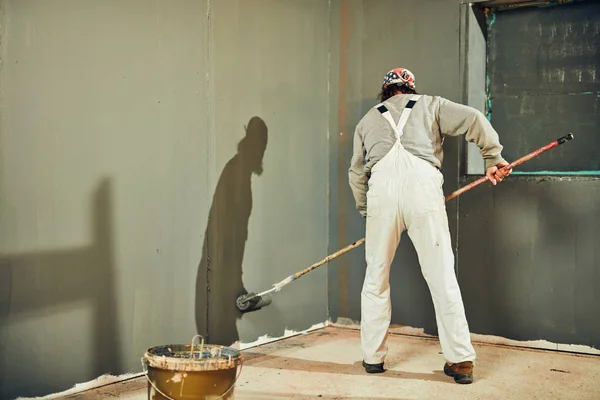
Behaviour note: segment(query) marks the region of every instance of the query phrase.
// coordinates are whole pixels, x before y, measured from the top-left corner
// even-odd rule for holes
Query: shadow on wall
[[[226,345],[230,345],[239,340],[239,334],[235,323],[242,316],[235,304],[238,296],[247,293],[242,280],[242,265],[246,242],[248,237],[248,227],[252,206],[251,178],[253,173],[259,176],[263,173],[262,164],[268,140],[268,130],[264,121],[258,117],[252,117],[246,128],[246,135],[238,144],[238,151],[223,169],[214,193],[204,238],[203,253],[198,269],[196,287],[196,323],[198,333],[205,335],[208,342]]]
[[[88,381],[106,373],[122,373],[122,363],[117,330],[117,309],[115,301],[112,228],[111,189],[109,180],[103,180],[95,191],[93,209],[93,243],[87,247],[25,254],[2,255],[0,259],[0,398],[15,398],[21,396],[40,396],[69,389],[76,383]]]

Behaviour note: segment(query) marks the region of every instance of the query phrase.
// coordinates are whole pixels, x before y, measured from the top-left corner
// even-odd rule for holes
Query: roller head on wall
[[[254,293],[250,293],[248,294],[239,296],[236,301],[236,305],[238,309],[242,312],[248,312],[258,310],[271,304],[272,298],[270,294],[260,296]]]

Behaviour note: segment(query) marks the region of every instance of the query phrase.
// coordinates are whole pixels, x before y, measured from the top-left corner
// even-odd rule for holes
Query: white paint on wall
[[[241,342],[236,342],[230,347],[240,350],[244,350],[269,343],[287,338],[294,336],[305,334],[315,330],[323,328],[329,325],[327,322],[316,324],[305,330],[301,331],[296,331],[285,329],[283,336],[279,337],[273,337],[269,335],[265,335],[261,336],[255,341],[247,343]]]

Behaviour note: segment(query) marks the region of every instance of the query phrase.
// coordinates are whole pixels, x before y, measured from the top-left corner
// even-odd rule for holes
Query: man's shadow
[[[251,182],[252,174],[261,175],[263,171],[262,163],[267,144],[268,130],[264,121],[258,117],[252,117],[246,128],[246,135],[238,144],[237,152],[223,169],[214,193],[204,238],[203,251],[197,274],[195,314],[197,331],[209,342],[229,346],[240,339],[235,321],[242,316],[236,306],[236,300],[239,295],[247,293],[242,281],[242,264],[248,233],[249,218],[252,210],[252,199]]]

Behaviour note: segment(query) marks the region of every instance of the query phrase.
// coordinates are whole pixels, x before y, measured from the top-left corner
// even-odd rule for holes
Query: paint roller
[[[242,312],[249,312],[258,310],[271,304],[272,300],[272,293],[280,291],[285,286],[318,267],[338,257],[359,246],[365,242],[365,237],[326,257],[322,260],[298,272],[289,276],[278,283],[274,284],[272,288],[260,293],[251,293],[240,295],[236,300],[236,306]],[[574,138],[573,134],[569,133],[568,135],[563,136],[507,165],[502,169],[509,170],[529,160]],[[489,180],[488,176],[486,175],[446,196],[444,201],[448,201],[460,195]]]
[[[312,265],[301,271],[289,276],[280,282],[273,285],[273,288],[270,289],[257,294],[251,293],[239,296],[236,300],[236,307],[242,312],[254,311],[264,307],[270,304],[272,300],[272,293],[279,291],[285,286],[318,267],[340,256],[364,243],[365,239],[363,238],[332,254],[320,261]]]

